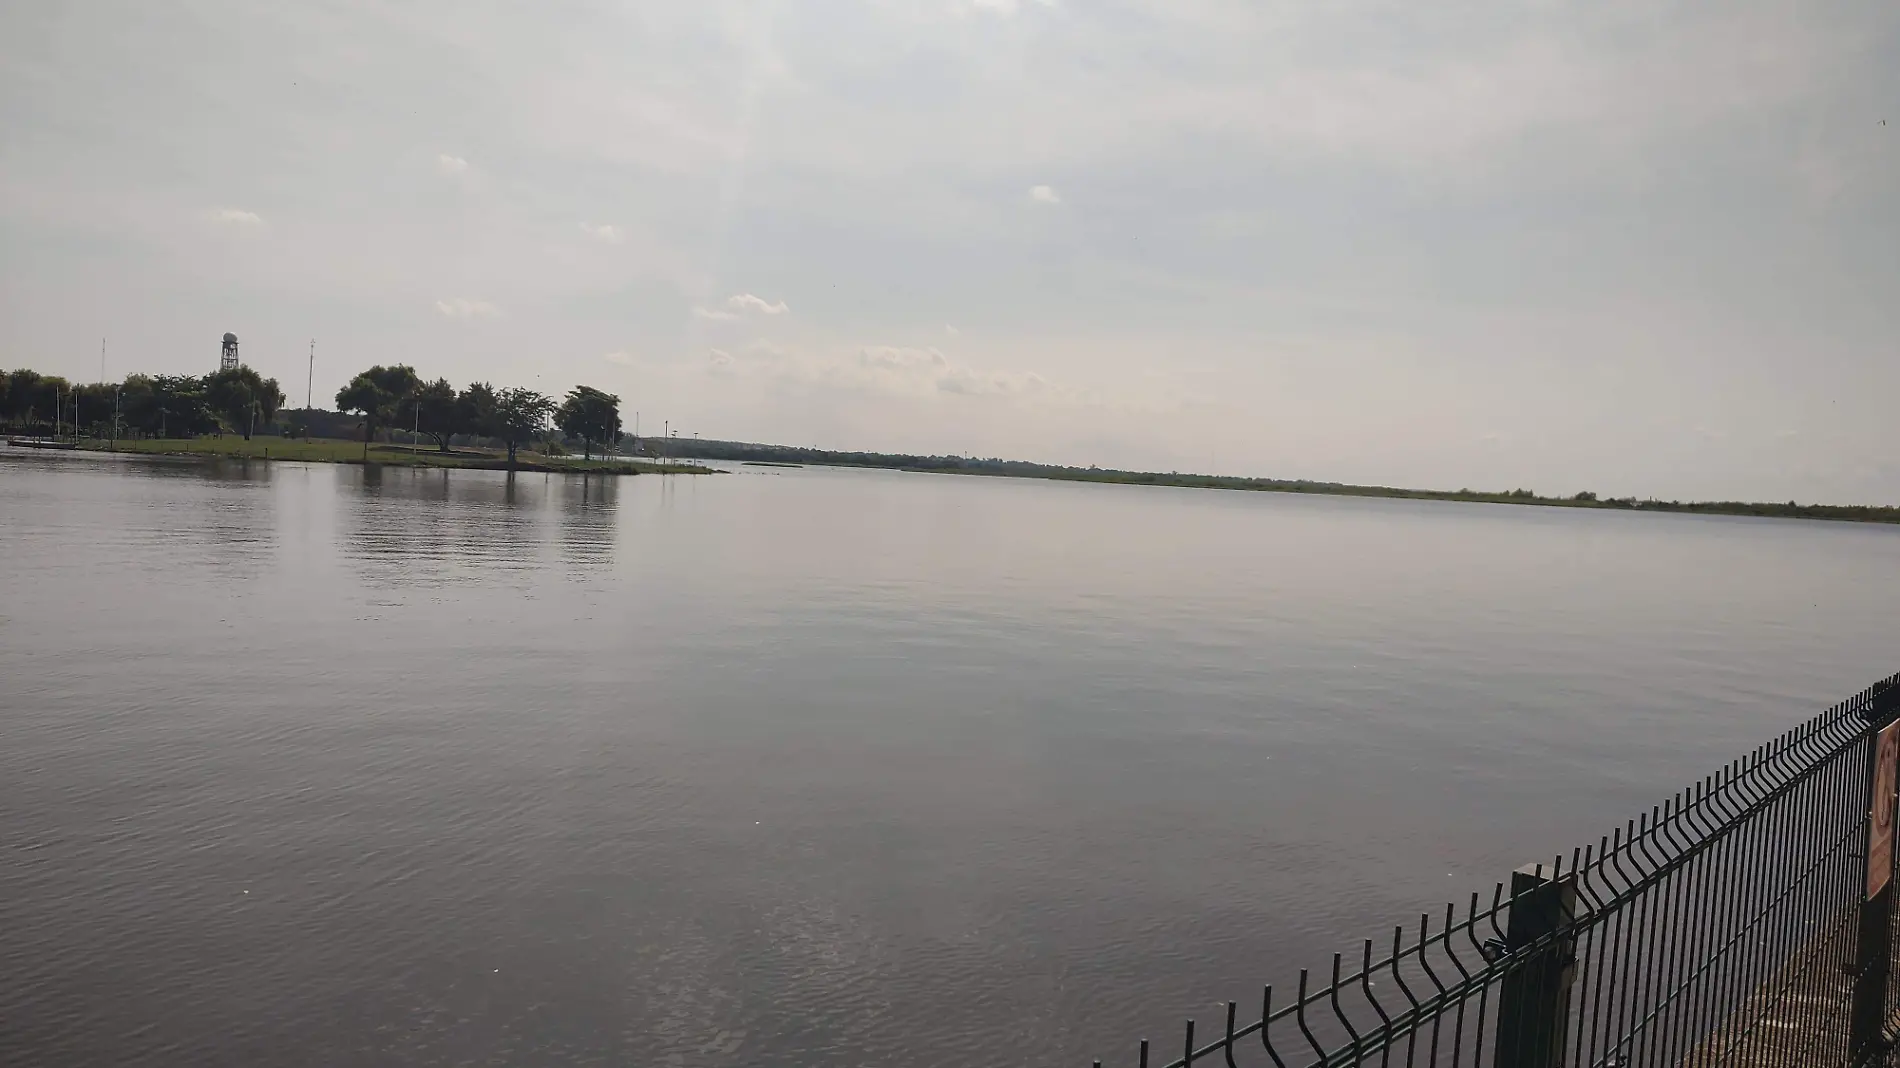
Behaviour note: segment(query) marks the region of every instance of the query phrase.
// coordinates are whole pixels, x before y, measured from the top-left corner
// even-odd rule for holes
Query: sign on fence
[[[1895,828],[1896,777],[1900,771],[1900,721],[1888,726],[1877,735],[1876,759],[1869,827],[1867,878],[1867,897],[1872,898],[1887,886],[1892,877]]]

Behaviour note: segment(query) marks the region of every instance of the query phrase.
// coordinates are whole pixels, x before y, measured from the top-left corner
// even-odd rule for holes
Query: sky
[[[369,364],[406,362],[431,379],[615,392],[640,429],[790,444],[1427,487],[1900,504],[1900,7],[1889,0],[1689,3],[1434,0],[902,0],[310,3],[66,0],[0,6],[0,362],[94,381],[105,337],[107,375],[213,371],[224,332],[301,407],[312,339],[318,405]]]

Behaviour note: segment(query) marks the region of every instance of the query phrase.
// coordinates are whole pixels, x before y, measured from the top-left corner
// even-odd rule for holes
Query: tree
[[[449,440],[453,434],[467,432],[469,428],[461,419],[462,410],[456,392],[445,378],[422,385],[410,398],[407,404],[415,409],[416,425],[421,432],[431,437],[441,452],[449,452]]]
[[[591,459],[592,445],[597,442],[610,445],[617,443],[620,436],[621,425],[618,411],[619,397],[590,387],[578,386],[569,393],[554,416],[555,423],[564,434],[582,439],[585,458]]]
[[[537,392],[522,388],[507,388],[496,394],[494,408],[488,432],[503,441],[507,449],[510,470],[515,466],[517,449],[520,443],[532,440],[544,430],[555,405],[550,399]]]
[[[141,374],[131,374],[124,380],[119,401],[123,425],[128,429],[150,436],[156,433],[158,424],[157,382],[152,376]]]
[[[9,422],[23,424],[30,421],[30,415],[38,396],[42,376],[33,370],[21,368],[7,374],[6,406],[3,412]]]
[[[413,368],[406,365],[382,366],[378,364],[355,376],[335,397],[339,411],[362,413],[364,420],[364,458],[367,459],[368,448],[378,424],[388,425],[396,421],[402,403],[420,388],[421,383]]]
[[[70,422],[71,417],[72,393],[71,386],[64,377],[35,375],[27,396],[26,415],[28,421],[56,427]]]
[[[86,432],[96,437],[105,437],[110,435],[118,386],[103,383],[89,384],[78,385],[75,390],[78,399],[76,420],[79,426],[86,428]]]
[[[455,399],[456,421],[467,433],[493,437],[497,397],[494,388],[486,382],[475,382],[459,393]]]
[[[212,433],[219,429],[219,422],[209,403],[203,379],[196,376],[153,376],[156,413],[156,431],[160,437],[172,436],[189,438]]]
[[[214,413],[222,419],[226,427],[240,433],[249,441],[257,423],[270,421],[283,403],[284,396],[275,379],[266,379],[249,367],[242,366],[229,370],[221,370],[204,378],[204,390],[208,404]]]

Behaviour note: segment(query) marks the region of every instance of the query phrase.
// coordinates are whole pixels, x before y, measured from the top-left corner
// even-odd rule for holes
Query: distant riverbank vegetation
[[[1900,523],[1900,507],[1609,497],[1586,491],[1550,496],[1519,488],[1506,491],[1413,489],[1319,481],[1051,465],[994,458],[824,450],[723,440],[668,438],[661,462],[592,459],[596,450],[615,455],[622,439],[618,397],[583,385],[558,402],[534,391],[478,382],[458,391],[444,379],[425,381],[409,366],[372,367],[357,375],[335,396],[339,411],[283,408],[279,385],[245,367],[201,377],[130,375],[121,383],[78,385],[28,370],[0,372],[0,427],[12,435],[80,437],[92,447],[141,452],[422,466],[564,471],[707,473],[713,469],[675,461],[692,457],[767,467],[819,465],[1121,484],[1523,505],[1886,523]],[[655,453],[637,440],[633,453]]]
[[[991,458],[835,451],[719,440],[668,441],[667,447],[673,455],[753,464],[850,466],[924,472],[1177,487],[1561,507],[1795,518],[1842,521],[1900,523],[1900,508],[1884,506],[1832,505],[1789,502],[1682,501],[1600,496],[1591,490],[1548,497],[1523,488],[1497,492],[1467,489],[1448,491],[1357,485],[1323,481],[1155,472],[1053,465]]]
[[[279,384],[244,366],[203,376],[130,375],[118,383],[78,384],[26,369],[0,373],[0,424],[11,435],[82,440],[90,447],[130,452],[418,466],[630,473],[708,473],[700,465],[593,459],[616,451],[622,439],[618,397],[592,387],[578,386],[559,402],[532,390],[476,382],[458,392],[444,378],[425,382],[410,366],[374,366],[354,376],[336,396],[338,411],[284,408]]]

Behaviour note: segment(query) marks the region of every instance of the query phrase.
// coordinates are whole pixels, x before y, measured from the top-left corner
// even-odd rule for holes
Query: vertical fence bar
[[[1515,953],[1542,941],[1532,955],[1505,973],[1500,984],[1493,1062],[1495,1068],[1557,1068],[1564,1061],[1574,964],[1574,935],[1568,933],[1576,914],[1576,871],[1554,878],[1555,870],[1539,864],[1521,867],[1512,874],[1510,912],[1505,941],[1507,952]]]

